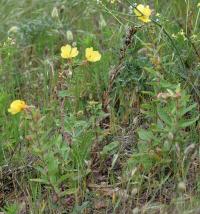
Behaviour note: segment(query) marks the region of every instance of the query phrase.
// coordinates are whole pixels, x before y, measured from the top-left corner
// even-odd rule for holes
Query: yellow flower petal
[[[70,58],[71,46],[69,45],[65,45],[67,46],[62,46],[61,49],[61,57],[65,59],[66,59]]]
[[[137,17],[141,17],[143,15],[139,12],[142,11],[143,11],[144,7],[144,6],[140,4],[141,5],[139,5],[134,9],[134,13],[135,13]]]
[[[85,53],[86,59],[90,57],[93,51],[93,50],[92,46],[91,48],[86,48]]]
[[[74,48],[72,48],[70,55],[72,57],[76,57],[77,56],[79,52],[76,47]]]
[[[91,56],[91,61],[95,62],[100,60],[101,59],[101,55],[98,51],[94,51],[92,57]]]

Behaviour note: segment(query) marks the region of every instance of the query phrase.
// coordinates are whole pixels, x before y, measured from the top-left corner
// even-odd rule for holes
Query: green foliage
[[[199,56],[200,34],[199,30],[200,8],[197,1],[170,0],[136,1],[150,6],[153,10],[150,23],[141,23],[133,12],[134,6],[129,0],[117,1],[66,0],[53,1],[43,0],[0,0],[0,6],[0,137],[0,186],[2,190],[0,194],[0,205],[5,213],[18,213],[27,209],[26,213],[68,213],[119,212],[131,213],[138,209],[143,213],[164,213],[180,211],[193,212],[198,204],[200,190],[199,177],[199,144],[200,74]],[[78,48],[80,54],[75,58],[69,60],[60,58],[60,48],[67,43]],[[29,107],[16,115],[10,115],[7,110],[11,102],[17,99],[24,99]],[[102,54],[101,60],[95,63],[86,62],[85,49],[92,46]],[[137,31],[132,37],[128,34],[130,27],[135,27]]]
[[[103,150],[101,152],[102,157],[103,156],[107,156],[115,154],[117,151],[119,146],[119,142],[117,141],[115,141],[108,144],[109,145],[104,146]]]
[[[4,209],[2,211],[6,213],[7,214],[14,214],[18,213],[19,209],[20,211],[20,206],[19,205],[14,203],[15,204],[10,204],[6,205]]]
[[[138,149],[131,159],[131,163],[139,164],[143,166],[147,172],[158,166],[163,167],[171,167],[170,164],[177,161],[177,145],[180,150],[181,159],[184,155],[184,151],[187,146],[189,141],[193,136],[188,134],[185,128],[195,129],[195,123],[199,120],[199,115],[195,115],[196,112],[195,109],[197,105],[195,104],[190,105],[190,100],[186,93],[178,87],[175,93],[174,91],[168,89],[168,92],[164,93],[158,94],[157,99],[152,99],[152,101],[142,106],[143,113],[145,114],[149,121],[149,127],[145,129],[139,129],[138,133],[140,141],[138,143]],[[195,142],[198,143],[198,137]]]

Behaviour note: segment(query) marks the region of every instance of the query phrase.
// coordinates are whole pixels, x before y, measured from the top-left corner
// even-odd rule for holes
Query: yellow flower
[[[72,46],[67,44],[67,45],[61,47],[61,57],[65,59],[68,59],[73,58],[77,56],[79,52],[76,47],[72,47]]]
[[[15,100],[10,104],[10,108],[8,109],[8,113],[9,112],[14,115],[15,114],[16,114],[22,111],[26,108],[27,108],[27,106],[25,102],[21,100]]]
[[[93,48],[93,47],[89,48],[86,48],[85,52],[85,56],[87,60],[87,61],[92,62],[96,62],[100,60],[101,59],[101,55],[98,51],[94,51]]]
[[[200,1],[197,5],[197,7],[200,7]]]
[[[151,20],[149,18],[152,12],[148,5],[146,6],[145,6],[141,4],[139,4],[134,10],[134,12],[138,18],[140,20],[146,23],[150,22]]]

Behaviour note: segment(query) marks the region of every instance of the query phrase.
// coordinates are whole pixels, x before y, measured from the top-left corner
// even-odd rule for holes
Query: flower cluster
[[[65,59],[71,59],[75,57],[79,54],[79,52],[77,48],[78,47],[72,47],[72,46],[68,44],[66,45],[61,47],[61,57]],[[101,53],[100,55],[99,51],[95,51],[94,52],[93,47],[89,47],[91,48],[86,48],[85,53],[85,57],[88,62],[96,62],[100,60],[101,58]]]
[[[65,59],[71,59],[75,57],[79,54],[77,47],[72,47],[72,46],[68,44],[66,45],[61,47],[61,57]],[[10,105],[8,112],[14,115],[28,108],[28,107],[25,102],[26,101],[20,100],[14,100]],[[85,53],[85,55],[86,61],[91,62],[96,62],[100,60],[101,59],[101,55],[98,51],[94,51],[92,46],[91,48],[86,48]]]

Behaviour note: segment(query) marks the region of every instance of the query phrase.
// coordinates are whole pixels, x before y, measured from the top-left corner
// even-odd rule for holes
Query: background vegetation
[[[119,1],[71,0],[0,0],[0,171],[0,206],[2,211],[9,214],[21,213],[198,213],[200,206],[200,160],[199,135],[200,127],[199,120],[200,98],[200,54],[199,50],[200,40],[199,20],[200,8],[198,0],[159,0],[139,1],[123,0]],[[153,11],[151,23],[141,23],[134,14],[133,9],[135,3],[148,4]],[[80,52],[72,67],[60,55],[60,47],[66,44],[76,45]],[[86,47],[95,47],[103,56],[99,62],[80,65]],[[7,110],[11,102],[16,99],[25,100],[32,109],[13,116]]]

